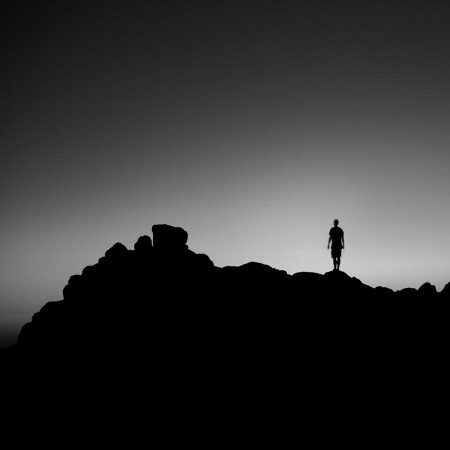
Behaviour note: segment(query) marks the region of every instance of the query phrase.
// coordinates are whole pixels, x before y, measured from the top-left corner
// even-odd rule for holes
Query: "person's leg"
[[[333,257],[333,265],[334,269],[332,270],[336,270],[337,265],[337,261],[336,257]]]
[[[340,258],[341,257],[337,258],[337,270],[340,270],[340,262],[341,262]]]

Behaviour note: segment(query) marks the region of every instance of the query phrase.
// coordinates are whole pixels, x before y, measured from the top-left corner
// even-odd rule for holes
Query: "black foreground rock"
[[[419,329],[427,326],[427,311],[434,313],[450,301],[450,282],[439,294],[431,283],[425,283],[417,290],[410,288],[395,292],[383,287],[373,288],[342,272],[329,272],[323,275],[305,272],[289,275],[285,272],[260,263],[251,262],[238,267],[216,268],[209,257],[189,250],[187,244],[188,233],[181,228],[164,225],[153,225],[153,240],[148,236],[141,236],[131,251],[119,242],[112,246],[95,266],[86,266],[80,275],[72,275],[63,291],[64,300],[48,302],[22,329],[13,350],[24,355],[56,355],[60,358],[82,357],[93,352],[114,353],[120,349],[127,352],[137,348],[154,352],[170,342],[178,349],[191,340],[192,350],[212,345],[212,338],[224,345],[238,344],[243,338],[256,339],[270,338],[278,341],[283,334],[292,334],[292,338],[306,331],[313,332],[326,326],[345,334],[344,324],[363,327],[374,326],[379,319],[387,326],[400,329],[405,326],[414,330],[414,323],[408,323],[412,316],[420,320]]]
[[[114,392],[124,391],[152,397],[151,401],[166,405],[189,396],[188,402],[210,399],[216,404],[249,395],[264,401],[270,396],[300,396],[305,403],[319,407],[321,401],[343,402],[363,396],[366,402],[393,392],[407,396],[411,389],[417,389],[417,380],[444,378],[447,373],[449,284],[439,293],[427,282],[419,290],[407,289],[398,292],[382,287],[373,288],[342,272],[288,274],[263,264],[253,262],[237,267],[217,268],[205,254],[196,254],[187,247],[187,234],[184,230],[166,225],[154,225],[153,238],[141,236],[131,251],[118,242],[93,266],[85,267],[80,275],[72,275],[63,291],[64,300],[46,303],[21,330],[17,343],[8,352],[8,368],[21,379],[22,386],[32,387],[37,375],[51,381],[58,379],[66,393],[69,386],[83,386],[84,390],[114,385]]]

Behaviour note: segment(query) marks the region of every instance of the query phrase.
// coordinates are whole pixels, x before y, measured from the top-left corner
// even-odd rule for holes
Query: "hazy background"
[[[440,290],[450,279],[449,143],[450,139],[450,17],[447,2],[419,1],[168,1],[37,2],[32,6],[1,7],[4,24],[1,112],[0,220],[0,342],[11,344],[20,327],[47,301],[60,299],[68,278],[94,262],[117,240],[131,247],[139,235],[150,234],[153,223],[180,225],[189,232],[189,246],[194,251],[207,253],[218,266],[236,265],[255,260],[289,271],[329,271],[333,265],[326,244],[333,219],[339,218],[347,240],[341,269],[371,285],[383,285],[396,289],[432,281]]]

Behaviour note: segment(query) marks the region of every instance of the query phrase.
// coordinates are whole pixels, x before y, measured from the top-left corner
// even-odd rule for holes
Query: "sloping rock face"
[[[408,374],[429,371],[443,372],[438,366],[446,353],[449,285],[439,294],[432,285],[425,284],[418,290],[408,289],[397,292],[381,287],[373,288],[342,272],[288,274],[263,264],[253,262],[237,267],[216,267],[207,255],[194,253],[187,246],[187,234],[183,229],[164,225],[154,225],[153,238],[141,235],[131,251],[118,242],[96,264],[71,277],[63,291],[64,299],[47,303],[22,329],[17,343],[10,351],[11,365],[24,368],[22,374],[42,372],[68,380],[81,371],[76,383],[95,375],[97,379],[130,389],[137,395],[151,388],[153,402],[157,391],[165,403],[169,397],[196,392],[208,396],[213,391],[217,403],[239,392],[267,392],[268,386],[276,387],[288,397],[302,385],[304,402],[306,391],[315,393],[310,400],[315,404],[324,396],[361,389],[368,395],[379,395],[386,387],[386,374],[389,374],[389,387],[406,382]]]

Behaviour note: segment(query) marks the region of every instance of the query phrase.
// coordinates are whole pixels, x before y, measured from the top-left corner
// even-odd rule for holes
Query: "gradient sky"
[[[347,239],[341,269],[369,284],[399,289],[429,281],[441,289],[450,279],[450,151],[450,10],[446,1],[192,1],[35,2],[32,6],[1,7],[6,26],[2,87],[0,266],[0,340],[10,343],[18,330],[46,301],[62,299],[62,290],[69,277],[96,261],[117,240],[131,247],[141,234],[150,234],[153,223],[167,223],[186,228],[191,250],[208,254],[217,266],[241,264],[253,260],[289,271],[327,272],[333,266],[326,245],[333,219],[339,218]]]

